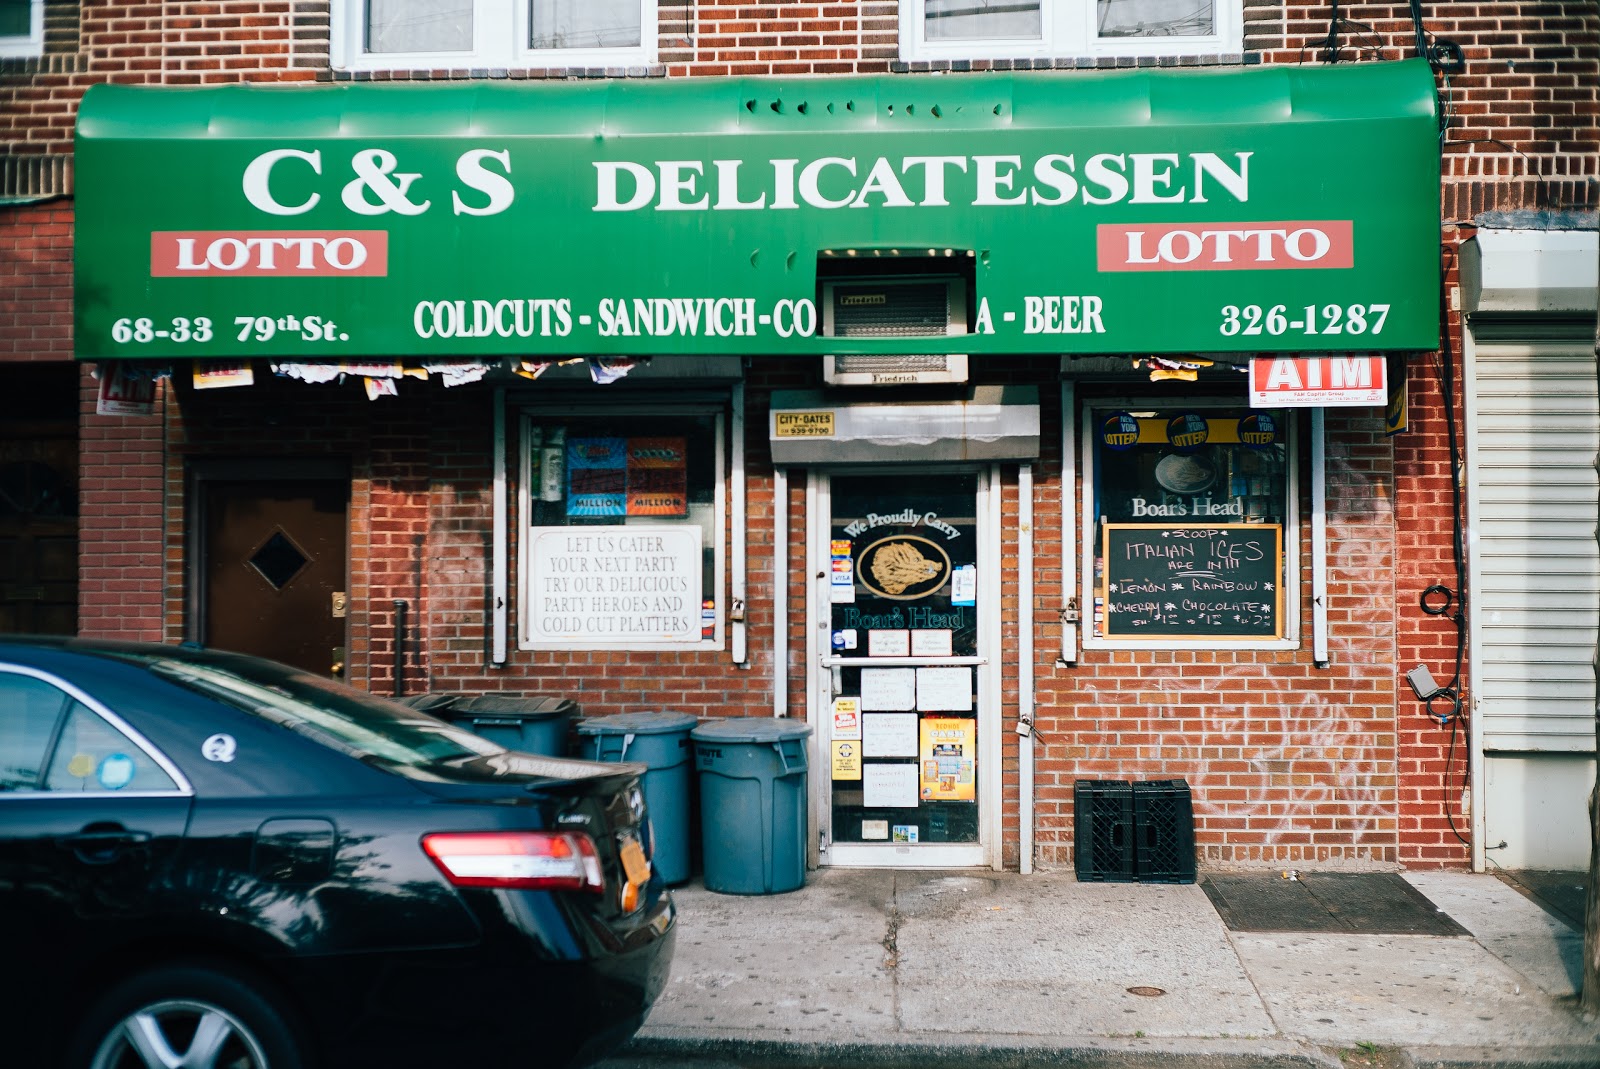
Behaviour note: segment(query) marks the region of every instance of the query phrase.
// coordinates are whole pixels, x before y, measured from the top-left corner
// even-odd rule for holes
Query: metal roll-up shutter
[[[1596,541],[1597,501],[1600,497],[1595,467],[1600,428],[1593,343],[1582,335],[1560,340],[1489,340],[1480,335],[1468,349],[1469,539],[1477,728],[1484,750],[1586,752],[1595,750],[1596,687],[1594,662],[1600,629],[1600,555]]]

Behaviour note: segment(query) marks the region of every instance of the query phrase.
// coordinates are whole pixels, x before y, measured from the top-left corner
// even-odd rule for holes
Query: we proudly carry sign
[[[1041,73],[784,80],[684,79],[650,81],[185,88],[96,86],[85,96],[78,122],[76,338],[80,357],[349,359],[362,356],[767,353],[1337,351],[1430,348],[1437,344],[1437,162],[1432,75],[1424,62],[1302,69]],[[912,338],[826,337],[818,264],[855,255],[887,265],[928,264],[967,283],[968,334]]]

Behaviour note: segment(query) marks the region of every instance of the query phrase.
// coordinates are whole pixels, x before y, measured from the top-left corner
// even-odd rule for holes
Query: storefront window
[[[720,413],[609,413],[590,416],[529,412],[522,425],[521,648],[719,649],[722,641],[723,493],[723,422]]]
[[[1085,552],[1090,641],[1183,646],[1199,644],[1279,645],[1293,639],[1294,494],[1291,429],[1286,412],[1200,404],[1148,409],[1126,404],[1092,404],[1085,409],[1089,459]]]

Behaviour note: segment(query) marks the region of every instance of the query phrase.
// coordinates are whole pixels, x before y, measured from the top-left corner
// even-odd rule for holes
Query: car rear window
[[[482,737],[404,706],[322,677],[269,664],[238,662],[224,665],[194,661],[160,660],[150,663],[151,670],[181,686],[313,738],[353,756],[376,759],[401,771],[422,774],[429,765],[504,753],[506,749]]]

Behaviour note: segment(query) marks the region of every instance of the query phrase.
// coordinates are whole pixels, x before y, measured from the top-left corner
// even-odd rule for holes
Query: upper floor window
[[[351,70],[391,70],[395,69],[597,67],[654,63],[656,55],[656,0],[334,0],[335,20],[334,65]]]
[[[1242,0],[910,0],[901,6],[902,53],[909,59],[960,59],[1080,56],[1196,55],[1239,52],[1242,47]]]
[[[33,57],[41,55],[43,51],[43,0],[0,0],[0,58]]]

